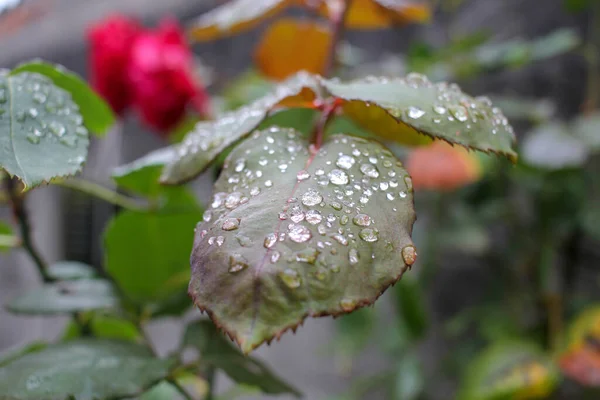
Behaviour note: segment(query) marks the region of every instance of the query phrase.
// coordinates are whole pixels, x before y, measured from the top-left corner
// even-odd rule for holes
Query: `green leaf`
[[[235,111],[225,113],[216,120],[197,123],[195,130],[186,136],[182,143],[175,146],[176,152],[176,159],[165,166],[161,179],[164,183],[175,184],[190,180],[200,173],[224,150],[254,130],[267,115],[270,110],[279,104],[286,101],[295,103],[294,98],[300,97],[306,101],[312,101],[320,92],[317,80],[314,76],[306,73],[299,73],[277,86],[275,91],[264,97],[250,104]]]
[[[291,3],[291,0],[264,0],[257,2],[254,0],[234,0],[222,5],[221,5],[202,15],[195,21],[190,29],[190,34],[193,39],[198,41],[213,40],[222,36],[234,34],[253,28],[261,22],[259,21],[274,15]]]
[[[336,353],[336,358],[341,358],[340,362],[342,371],[351,372],[353,358],[363,351],[370,341],[376,322],[376,314],[373,308],[365,307],[336,319],[336,334],[332,341],[332,345]]]
[[[568,168],[576,168],[582,166],[587,160],[589,156],[589,149],[584,142],[577,137],[569,133],[569,128],[565,125],[559,122],[550,122],[550,123],[538,126],[524,139],[521,151],[522,157],[524,162],[535,167],[553,170]]]
[[[105,263],[107,271],[128,299],[141,306],[146,306],[152,311],[156,312],[167,304],[175,305],[173,312],[178,313],[184,309],[189,300],[182,304],[181,299],[185,294],[185,289],[190,275],[189,266],[189,250],[192,242],[194,228],[203,213],[192,194],[183,187],[167,188],[164,207],[157,213],[140,213],[125,211],[115,216],[109,224],[104,234],[105,248]]]
[[[107,282],[102,280],[82,280],[84,279],[47,284],[25,293],[12,300],[7,306],[8,310],[14,313],[23,314],[62,314],[88,310],[115,308],[118,304],[118,300],[111,285]]]
[[[5,236],[8,240],[8,237],[12,235],[12,230],[11,226],[4,222],[0,221],[0,237]],[[7,242],[4,243],[8,245],[9,246],[4,246],[2,245],[2,241],[0,239],[0,252],[6,251],[12,248],[13,246],[9,245],[12,240],[12,239]]]
[[[212,366],[225,372],[231,379],[240,384],[249,385],[257,387],[267,394],[280,394],[289,393],[301,397],[300,392],[279,378],[257,359],[245,356],[241,353],[218,331],[212,322],[205,320],[194,322],[188,326],[184,335],[183,346],[196,348],[200,353],[203,366]]]
[[[164,381],[162,381],[141,396],[136,398],[138,400],[183,400],[183,398],[176,387],[169,383]]]
[[[533,346],[526,343],[516,342],[499,342],[486,349],[475,358],[469,365],[466,371],[465,378],[458,399],[463,400],[486,400],[528,398],[547,398],[555,389],[558,379],[557,369],[550,358]]]
[[[410,236],[415,217],[412,198],[412,183],[407,173],[389,151],[376,142],[340,135],[330,137],[315,155],[308,154],[309,143],[292,129],[272,128],[254,134],[232,151],[216,184],[211,210],[205,211],[203,224],[198,227],[192,257],[192,277],[189,291],[200,310],[207,310],[213,321],[236,341],[245,353],[297,326],[308,316],[339,315],[372,303],[390,285],[396,282],[417,257]]]
[[[397,365],[396,373],[394,383],[394,400],[417,400],[425,388],[425,377],[418,356],[415,352],[409,352],[403,356]]]
[[[93,312],[87,312],[84,316],[86,323],[87,333],[93,337],[107,339],[116,339],[135,342],[141,340],[142,336],[140,332],[133,322],[118,316],[109,314],[104,314]],[[81,326],[72,320],[65,330],[62,336],[62,340],[70,340],[82,336]]]
[[[55,280],[68,280],[87,279],[94,278],[97,274],[96,270],[91,266],[87,264],[75,261],[60,261],[53,264],[48,267],[48,275]]]
[[[109,105],[78,75],[66,69],[60,65],[52,64],[39,60],[36,60],[20,65],[11,72],[11,76],[25,72],[34,73],[46,76],[58,87],[68,92],[77,106],[85,124],[89,130],[98,135],[102,136],[111,128],[115,121],[115,117]]]
[[[0,369],[0,400],[61,400],[66,399],[89,400],[121,398],[139,395],[162,379],[167,377],[174,364],[173,359],[158,359],[153,356],[148,348],[128,342],[89,339],[73,341],[50,346],[43,350],[23,356]]]
[[[414,275],[409,275],[400,281],[393,290],[394,291],[399,322],[404,325],[412,340],[422,339],[426,333],[428,325],[428,312],[425,303],[425,297],[420,283]]]
[[[473,98],[463,93],[455,84],[431,83],[425,76],[413,73],[404,78],[391,79],[383,78],[367,78],[346,83],[330,80],[322,81],[323,85],[335,96],[345,100],[344,112],[365,128],[387,139],[409,144],[422,144],[419,140],[421,134],[473,149],[505,155],[514,161],[517,156],[511,146],[515,139],[513,130],[500,110],[492,106],[491,101],[485,97]]]
[[[89,141],[87,129],[82,125],[83,120],[69,93],[57,87],[46,77],[38,74],[26,73],[11,76],[5,71],[0,71],[0,167],[21,179],[28,189],[57,177],[66,177],[79,172],[86,158]]]
[[[19,358],[27,354],[42,350],[48,345],[43,342],[33,342],[28,344],[24,347],[9,352],[0,357],[0,368]]]
[[[128,164],[120,166],[113,170],[112,178],[120,187],[148,197],[154,197],[165,188],[160,186],[158,181],[162,167],[176,158],[176,153],[173,146],[168,146],[154,151]]]

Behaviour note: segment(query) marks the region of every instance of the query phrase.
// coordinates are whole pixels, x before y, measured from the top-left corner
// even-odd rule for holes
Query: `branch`
[[[24,201],[25,197],[24,193],[18,193],[17,180],[10,177],[6,178],[6,186],[12,209],[13,215],[19,226],[20,234],[22,242],[22,247],[28,252],[39,272],[44,282],[52,282],[54,279],[49,276],[47,270],[47,265],[40,254],[33,242],[31,234],[31,227],[29,221],[29,216],[25,207]]]
[[[335,65],[338,45],[343,35],[345,24],[345,20],[351,5],[352,0],[339,0],[338,3],[333,3],[339,5],[339,9],[333,10],[329,9],[332,14],[330,20],[332,35],[330,44],[327,55],[327,60],[323,74],[327,78],[332,72]]]
[[[81,192],[98,198],[107,202],[132,211],[147,211],[147,207],[141,205],[133,199],[129,197],[90,181],[74,178],[75,179],[63,180],[59,180],[52,182],[53,184]]]

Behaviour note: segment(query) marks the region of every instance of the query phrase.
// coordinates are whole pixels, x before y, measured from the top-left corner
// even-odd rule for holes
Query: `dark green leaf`
[[[162,381],[153,387],[142,395],[133,400],[183,400],[183,398],[176,387],[169,383],[164,381]]]
[[[229,112],[224,114],[214,121],[201,122],[197,124],[195,130],[186,136],[182,143],[176,145],[176,159],[168,163],[164,170],[161,178],[164,183],[176,184],[191,179],[200,173],[224,150],[254,130],[267,115],[270,110],[286,100],[290,101],[299,96],[306,101],[310,101],[318,95],[319,91],[317,80],[314,76],[304,73],[299,73],[277,86],[275,91],[256,101],[235,111]]]
[[[29,73],[21,73],[17,75],[8,75],[8,71],[0,71],[0,168],[4,168],[7,172],[20,178],[28,189],[57,177],[66,177],[79,172],[86,159],[89,141],[87,129],[82,125],[83,119],[69,93],[57,87],[45,76]]]
[[[182,311],[185,305],[178,300],[184,294],[190,274],[189,267],[189,250],[192,243],[194,227],[203,214],[192,194],[182,187],[167,188],[164,208],[156,213],[147,214],[125,211],[114,217],[105,231],[105,263],[107,271],[130,300],[142,306],[146,306],[155,312],[166,304],[177,304],[174,312]]]
[[[500,342],[486,349],[474,359],[467,368],[464,381],[458,399],[463,400],[488,400],[522,398],[548,398],[556,386],[558,378],[557,370],[550,357],[541,352],[537,348],[526,343],[514,342]]]
[[[397,311],[400,323],[404,325],[412,340],[422,339],[426,333],[428,322],[427,318],[428,314],[425,304],[426,299],[421,287],[420,282],[413,275],[409,275],[400,281],[393,290],[395,295]]]
[[[255,134],[232,151],[216,184],[211,210],[205,211],[203,224],[198,227],[192,257],[192,276],[190,292],[199,308],[208,311],[215,322],[235,339],[245,353],[295,327],[306,317],[343,314],[372,303],[388,286],[397,281],[417,256],[409,235],[415,218],[412,197],[412,183],[407,173],[389,151],[376,142],[340,135],[330,137],[315,155],[308,154],[309,143],[292,129],[272,128]]]
[[[58,87],[70,93],[73,100],[78,107],[85,124],[89,130],[98,135],[104,135],[111,127],[115,121],[114,115],[110,107],[81,77],[59,65],[55,65],[38,60],[19,65],[19,66],[12,71],[13,75],[24,72],[35,73],[46,76]]]
[[[12,230],[11,226],[1,221],[0,222],[0,237],[4,236],[8,238],[10,235],[11,239],[6,243],[5,244],[9,246],[3,246],[2,244],[2,240],[0,240],[0,252],[7,250],[8,250],[14,246],[10,245],[12,241]]]
[[[61,400],[66,399],[89,400],[121,398],[139,395],[156,383],[167,376],[174,365],[174,360],[163,360],[155,358],[147,348],[133,343],[104,340],[78,340],[50,346],[43,350],[23,356],[0,369],[0,400]]]
[[[48,275],[52,278],[58,280],[66,280],[87,279],[95,277],[97,274],[96,270],[90,265],[75,261],[60,261],[53,264],[48,267]]]
[[[343,371],[351,371],[353,358],[359,354],[367,345],[372,337],[373,329],[376,323],[376,314],[373,308],[365,307],[336,319],[336,333],[332,345],[336,352],[336,358],[341,358],[340,364]]]
[[[580,167],[585,163],[589,155],[589,149],[583,141],[575,136],[570,134],[568,127],[559,122],[552,122],[537,127],[527,136],[523,142],[521,152],[524,162],[535,167],[555,170],[559,169]]]
[[[224,107],[226,110],[230,110],[238,108],[268,94],[272,89],[274,85],[273,82],[266,79],[255,70],[251,69],[237,77],[224,88],[223,95]]]
[[[19,358],[27,354],[35,352],[45,348],[47,344],[43,342],[32,342],[22,348],[13,351],[9,351],[9,352],[0,357],[0,368]]]
[[[86,326],[88,334],[97,338],[110,339],[116,339],[135,342],[141,339],[142,335],[134,323],[126,319],[113,315],[90,312],[83,315],[86,320]],[[82,334],[80,325],[72,320],[65,330],[61,340],[69,340],[80,337]]]
[[[473,98],[465,94],[454,84],[432,83],[423,75],[411,74],[404,78],[393,79],[379,78],[368,78],[347,83],[340,83],[334,80],[323,81],[323,85],[335,96],[345,99],[344,111],[352,118],[367,129],[387,139],[402,142],[411,142],[421,134],[473,149],[506,155],[514,161],[517,156],[512,147],[515,138],[512,128],[500,110],[492,106],[491,101],[484,97]],[[385,126],[386,130],[376,130],[379,124]]]
[[[101,280],[75,280],[46,284],[40,288],[36,288],[21,295],[14,299],[7,305],[7,309],[12,312],[20,314],[63,314],[78,311],[113,308],[118,305],[118,300],[111,286],[108,282]]]
[[[188,325],[183,340],[183,346],[197,348],[201,356],[202,365],[208,364],[220,369],[237,383],[259,387],[264,393],[275,394],[291,393],[300,396],[300,392],[279,378],[257,359],[243,355],[218,331],[212,322],[204,320]]]

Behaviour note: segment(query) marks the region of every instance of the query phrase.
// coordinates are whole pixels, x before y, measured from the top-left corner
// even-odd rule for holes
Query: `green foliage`
[[[160,380],[167,377],[174,364],[174,359],[156,359],[146,347],[126,342],[86,339],[49,346],[43,349],[23,356],[0,368],[0,400],[40,400],[76,398],[78,400],[89,400],[130,397],[140,394]]]
[[[0,222],[0,237],[4,236],[7,237],[12,234],[12,228],[7,224],[1,221]],[[0,252],[3,252],[8,250],[12,247],[7,245],[0,240]]]
[[[65,280],[88,279],[94,278],[97,274],[96,270],[91,266],[80,262],[72,261],[60,261],[53,264],[48,267],[48,275],[55,280]]]

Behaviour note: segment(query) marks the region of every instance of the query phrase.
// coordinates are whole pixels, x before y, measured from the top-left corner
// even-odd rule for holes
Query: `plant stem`
[[[93,182],[81,179],[73,178],[75,179],[53,181],[53,184],[81,192],[101,199],[107,202],[132,211],[147,211],[147,208],[139,204],[135,200]]]
[[[7,247],[9,248],[14,247],[18,247],[22,244],[21,243],[20,239],[16,236],[10,235],[0,235],[0,247]]]
[[[332,35],[330,44],[327,55],[327,59],[323,73],[326,78],[331,74],[335,66],[338,45],[343,35],[346,17],[351,5],[352,0],[341,0],[338,2],[340,6],[338,10],[334,10],[334,15],[330,15],[330,20]]]
[[[44,282],[51,282],[54,280],[48,275],[46,262],[43,259],[33,242],[31,232],[31,227],[29,221],[29,216],[24,204],[25,197],[24,193],[17,193],[17,180],[9,177],[6,180],[6,187],[10,201],[14,218],[18,222],[22,244],[22,247],[28,252],[40,274]]]

